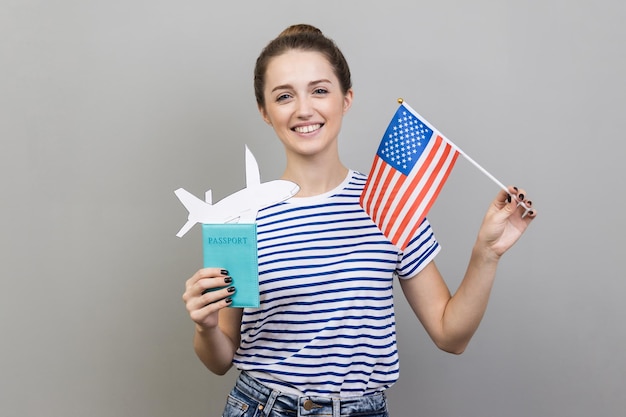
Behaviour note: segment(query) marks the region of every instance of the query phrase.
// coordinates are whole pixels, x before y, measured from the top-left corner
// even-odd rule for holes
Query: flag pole
[[[474,160],[470,157],[455,144],[450,141],[443,135],[440,135],[453,147],[469,162],[477,168],[484,174],[489,178],[503,190],[509,194],[514,200],[518,202],[517,206],[524,206],[525,211],[522,217],[525,217],[531,209],[523,201],[519,201],[515,196],[512,196],[507,187]],[[413,110],[408,104],[404,102],[403,98],[398,98],[397,100],[399,104],[403,104],[413,112],[417,115],[418,113]],[[429,126],[433,132],[435,129],[431,126]],[[424,122],[423,117],[419,116]]]

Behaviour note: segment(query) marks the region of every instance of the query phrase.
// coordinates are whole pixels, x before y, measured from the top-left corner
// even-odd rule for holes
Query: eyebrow
[[[331,80],[325,79],[319,79],[321,80],[317,80],[309,82],[308,85],[310,87],[323,83],[328,83],[332,84]],[[284,84],[275,87],[270,91],[272,92],[283,89],[293,89],[292,85],[288,84]]]

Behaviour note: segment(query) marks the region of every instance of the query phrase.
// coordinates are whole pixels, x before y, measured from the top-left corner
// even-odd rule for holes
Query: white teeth
[[[298,127],[294,128],[295,131],[299,133],[309,133],[314,131],[320,128],[321,126],[321,124],[314,124],[316,125],[311,125]]]

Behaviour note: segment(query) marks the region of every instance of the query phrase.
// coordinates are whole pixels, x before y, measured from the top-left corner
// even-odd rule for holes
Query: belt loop
[[[335,417],[341,417],[341,407],[340,398],[332,398],[333,404],[333,412],[332,416]]]
[[[267,400],[267,401],[263,407],[262,411],[262,415],[267,416],[269,416],[269,414],[274,405],[275,402],[277,398],[280,394],[280,392],[275,390],[272,390],[272,391]]]

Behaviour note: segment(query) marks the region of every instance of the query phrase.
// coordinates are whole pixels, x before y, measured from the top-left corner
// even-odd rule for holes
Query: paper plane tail
[[[189,212],[189,213],[196,212],[203,210],[206,210],[207,203],[206,203],[189,192],[182,188],[180,188],[175,191],[176,195],[181,202]]]
[[[206,213],[207,209],[211,209],[211,204],[205,202],[195,196],[182,188],[180,188],[175,191],[176,195],[181,202],[189,212],[188,221],[179,231],[176,236],[181,237],[191,229],[198,221],[200,213]]]

